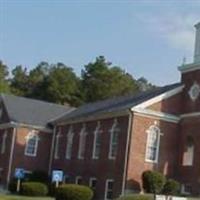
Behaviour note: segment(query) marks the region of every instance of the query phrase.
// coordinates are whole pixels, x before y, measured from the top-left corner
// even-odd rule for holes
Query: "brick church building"
[[[7,95],[1,95],[1,102],[0,149],[0,183],[6,185],[13,176],[15,168],[23,168],[29,173],[36,169],[47,171],[50,175],[52,170],[59,169],[64,171],[65,177],[65,182],[88,185],[95,190],[96,199],[110,200],[124,194],[132,192],[138,192],[142,191],[141,176],[145,170],[155,170],[161,172],[168,177],[178,180],[182,185],[182,193],[200,195],[200,101],[200,22],[196,26],[196,36],[194,60],[192,64],[183,64],[179,69],[181,76],[181,81],[178,83],[159,88],[132,96],[119,97],[84,105],[76,109],[29,99]]]

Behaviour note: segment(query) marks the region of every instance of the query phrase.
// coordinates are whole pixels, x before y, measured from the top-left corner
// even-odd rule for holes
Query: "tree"
[[[76,95],[79,93],[79,79],[77,78],[75,73],[74,73],[72,68],[68,67],[62,63],[57,63],[56,65],[52,65],[49,71],[49,73],[45,78],[42,87],[44,89],[43,94],[46,96],[43,96],[46,100],[57,103],[64,104],[76,105],[79,100]]]
[[[9,74],[7,65],[5,65],[0,59],[0,92],[3,93],[1,92],[5,93],[9,92],[9,87],[8,76]]]
[[[156,88],[157,87],[149,82],[148,81],[146,78],[142,77],[137,80],[137,84],[139,88],[140,91],[145,91]]]
[[[100,56],[96,58],[95,62],[87,64],[81,74],[82,80],[82,88],[84,93],[85,101],[88,102],[93,102],[99,100],[105,99],[111,97],[129,94],[132,94],[138,91],[138,87],[134,78],[119,67],[114,66],[110,66],[112,65],[111,63],[106,61],[106,59],[102,56]]]
[[[11,80],[11,89],[13,94],[21,96],[26,96],[29,90],[28,83],[28,78],[27,69],[22,67],[23,66],[19,65],[15,67],[12,71],[13,78]]]

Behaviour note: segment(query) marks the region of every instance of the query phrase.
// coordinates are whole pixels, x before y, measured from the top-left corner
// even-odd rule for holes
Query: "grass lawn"
[[[0,195],[0,200],[54,200],[54,198],[46,197],[42,198],[44,197],[26,197],[14,195]]]

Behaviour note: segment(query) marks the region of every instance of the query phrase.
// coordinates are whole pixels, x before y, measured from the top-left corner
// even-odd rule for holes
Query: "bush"
[[[159,193],[161,192],[166,181],[165,176],[158,172],[154,171],[145,171],[142,176],[143,186],[144,190],[148,193],[160,194]]]
[[[93,191],[88,187],[79,185],[71,184],[64,184],[60,186],[56,189],[56,200],[91,200],[93,196]]]
[[[17,189],[17,179],[14,178],[9,182],[8,189],[11,193],[15,193]]]
[[[22,195],[31,196],[46,196],[48,192],[47,186],[45,184],[38,182],[24,182],[26,183],[22,183],[21,189],[21,193]]]
[[[152,196],[148,195],[132,195],[128,196],[125,196],[118,199],[119,200],[152,200],[153,199]]]
[[[48,183],[49,179],[49,177],[47,173],[43,171],[35,170],[37,171],[33,171],[29,176],[29,181],[31,182],[35,182]]]
[[[168,179],[170,180],[167,180],[164,186],[162,193],[166,195],[177,195],[179,193],[180,189],[180,183],[179,183],[176,181],[172,179]]]

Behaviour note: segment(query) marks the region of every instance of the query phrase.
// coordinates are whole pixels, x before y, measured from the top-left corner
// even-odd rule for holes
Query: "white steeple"
[[[195,25],[196,31],[195,48],[194,57],[194,63],[200,63],[200,22]]]

